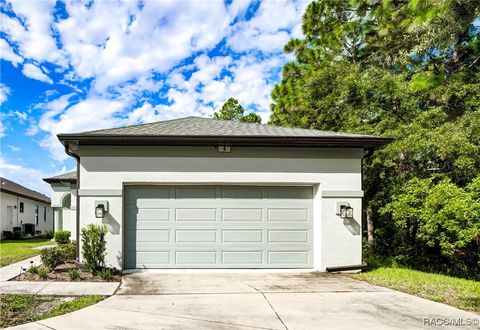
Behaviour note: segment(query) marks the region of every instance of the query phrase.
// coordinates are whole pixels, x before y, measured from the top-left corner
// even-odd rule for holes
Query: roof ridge
[[[188,116],[188,117],[177,118],[152,122],[139,124],[135,124],[124,126],[108,128],[101,129],[89,131],[85,131],[74,133],[75,134],[82,134],[89,133],[89,134],[102,131],[112,130],[121,128],[121,129],[133,127],[137,127],[149,125],[158,123],[162,123],[174,121],[183,120],[191,118],[205,119],[209,119],[210,118],[192,116]]]

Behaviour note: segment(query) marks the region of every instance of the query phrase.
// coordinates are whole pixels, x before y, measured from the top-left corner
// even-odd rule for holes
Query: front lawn
[[[1,267],[23,260],[40,254],[40,250],[34,248],[37,247],[47,245],[51,245],[52,243],[51,239],[47,238],[31,238],[33,239],[11,240],[4,240],[0,241],[0,267]]]
[[[374,284],[414,295],[431,300],[451,305],[462,309],[476,312],[480,312],[480,282],[472,280],[462,279],[439,274],[428,273],[404,268],[388,267],[382,267],[363,273],[353,275],[353,277]]]
[[[20,294],[11,294],[7,295],[0,295],[0,327],[3,328],[44,319],[69,313],[96,303],[97,303],[105,298],[101,296],[68,297],[62,296],[47,296]]]

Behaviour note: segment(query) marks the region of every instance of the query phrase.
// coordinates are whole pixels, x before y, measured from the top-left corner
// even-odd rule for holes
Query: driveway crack
[[[286,330],[290,330],[288,328],[280,316],[275,309],[266,296],[262,291],[251,285],[241,280],[238,280],[242,283],[255,290],[261,294],[272,310],[275,314],[278,319],[282,324]]]

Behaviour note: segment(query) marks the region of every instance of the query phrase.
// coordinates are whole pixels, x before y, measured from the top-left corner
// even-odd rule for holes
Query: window
[[[22,213],[24,212],[24,202],[20,202],[19,208],[19,212]]]
[[[48,208],[44,207],[43,218],[44,222],[46,222],[46,213],[47,209]]]
[[[38,225],[39,215],[39,207],[37,204],[35,207],[35,224]]]

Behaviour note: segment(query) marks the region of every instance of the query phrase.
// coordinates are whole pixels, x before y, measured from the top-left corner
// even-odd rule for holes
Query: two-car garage
[[[124,186],[124,193],[124,268],[313,268],[313,231],[312,208],[313,186],[181,186],[152,186]]]

